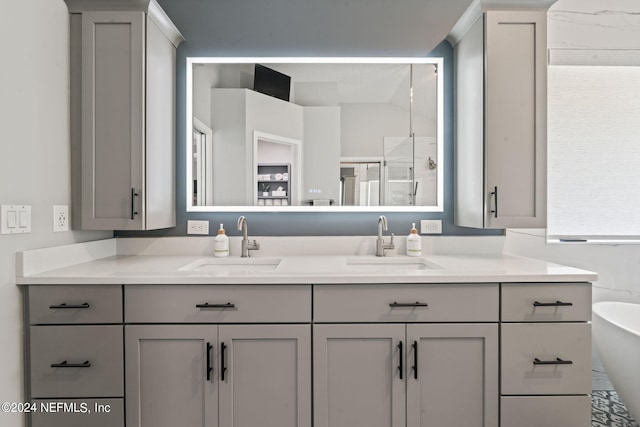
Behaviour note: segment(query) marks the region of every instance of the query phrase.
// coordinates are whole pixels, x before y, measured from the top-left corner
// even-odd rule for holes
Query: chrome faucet
[[[243,236],[241,250],[241,257],[250,257],[250,250],[260,250],[260,245],[256,241],[250,242],[248,238],[248,224],[246,218],[243,216],[239,216],[237,223],[237,230],[238,230],[243,232]]]
[[[394,236],[391,232],[391,238],[389,243],[384,243],[383,230],[388,230],[388,223],[386,218],[383,214],[378,220],[377,230],[376,251],[376,256],[381,257],[385,257],[385,249],[394,249],[395,247],[393,242]]]

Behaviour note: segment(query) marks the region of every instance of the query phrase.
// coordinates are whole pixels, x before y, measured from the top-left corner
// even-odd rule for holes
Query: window
[[[584,240],[591,241],[614,240],[640,240],[640,65],[640,51],[605,51],[604,56],[593,51],[557,52],[551,51],[548,81],[548,240]]]

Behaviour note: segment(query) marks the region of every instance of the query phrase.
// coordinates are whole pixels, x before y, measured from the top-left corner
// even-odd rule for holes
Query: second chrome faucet
[[[248,226],[247,219],[243,216],[239,216],[237,223],[237,230],[242,231],[243,233],[243,237],[241,245],[241,257],[249,257],[251,250],[260,250],[260,245],[254,239],[251,243],[248,238]]]
[[[395,234],[391,233],[391,237],[389,243],[384,243],[383,229],[384,231],[388,230],[388,223],[386,218],[383,214],[378,220],[377,230],[376,251],[375,255],[379,257],[384,257],[386,249],[395,249],[394,240],[394,235]]]

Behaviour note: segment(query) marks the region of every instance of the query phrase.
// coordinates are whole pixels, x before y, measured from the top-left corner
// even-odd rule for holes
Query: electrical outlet
[[[68,205],[53,205],[53,232],[60,232],[69,231],[69,209]]]
[[[442,220],[421,220],[420,223],[421,225],[420,234],[442,234]]]
[[[187,234],[205,235],[209,235],[209,221],[187,220]]]

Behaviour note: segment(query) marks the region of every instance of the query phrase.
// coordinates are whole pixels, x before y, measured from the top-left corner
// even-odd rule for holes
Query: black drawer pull
[[[51,309],[82,309],[89,308],[91,304],[84,302],[86,303],[80,304],[68,304],[64,303],[56,305],[52,305],[48,307]]]
[[[537,358],[535,358],[533,362],[534,365],[569,365],[573,364],[573,362],[569,360],[563,360],[560,358],[556,358],[555,360],[543,361]]]
[[[213,368],[211,364],[211,350],[213,349],[213,345],[209,342],[207,342],[206,347],[206,379],[207,381],[211,381],[211,375]]]
[[[534,307],[547,307],[554,306],[552,307],[568,306],[572,306],[574,305],[570,302],[565,302],[559,301],[547,303],[543,303],[536,301],[533,304]]]
[[[404,307],[426,307],[429,305],[426,303],[417,302],[413,303],[402,303],[394,302],[389,304],[389,307],[393,308]]]
[[[65,361],[55,364],[51,364],[52,369],[53,368],[87,368],[91,367],[91,363],[88,360],[82,363],[76,364],[68,363],[65,359]]]
[[[202,304],[198,304],[197,303],[196,308],[236,308],[235,304],[229,302],[225,304],[211,304],[207,302],[207,303]]]

